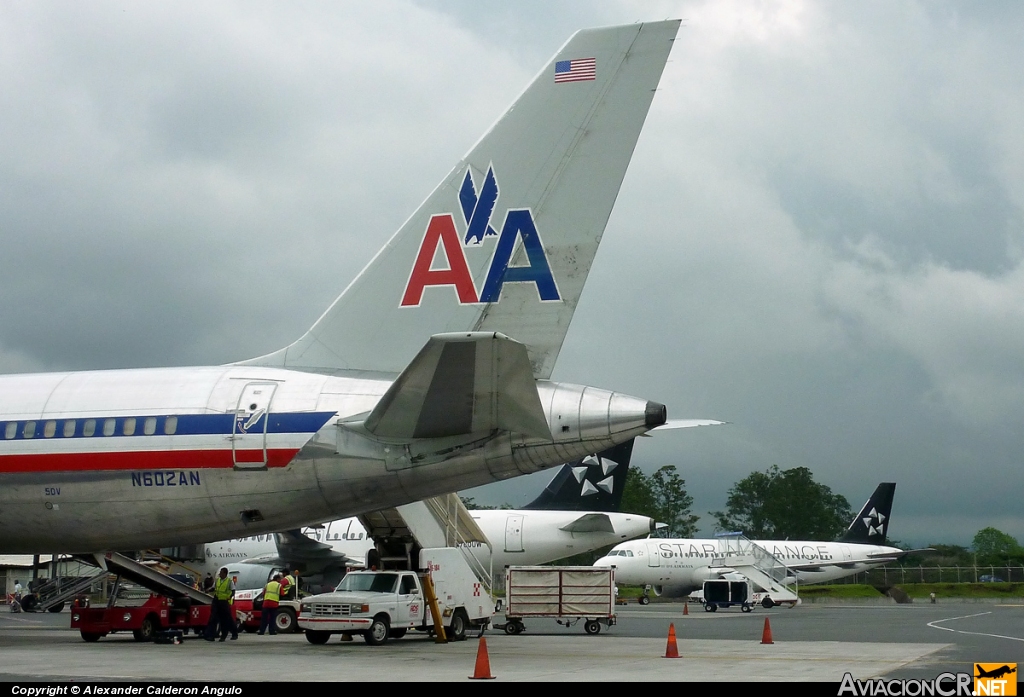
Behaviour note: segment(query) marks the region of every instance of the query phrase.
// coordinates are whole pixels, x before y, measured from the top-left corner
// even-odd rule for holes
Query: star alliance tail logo
[[[582,484],[581,497],[598,494],[599,490],[610,494],[614,494],[614,477],[610,474],[619,464],[607,457],[602,457],[598,455],[591,455],[583,459],[580,466],[571,467],[577,482]],[[594,484],[587,476],[591,467],[599,467],[604,478]]]
[[[540,236],[530,209],[507,209],[500,233],[490,224],[500,192],[493,165],[488,168],[478,192],[471,170],[467,169],[458,197],[466,232],[460,237],[456,227],[455,216],[450,213],[433,215],[428,223],[400,304],[403,308],[420,306],[426,287],[451,286],[460,304],[494,303],[500,300],[502,288],[507,283],[533,283],[541,301],[561,301]],[[486,238],[498,237],[482,288],[479,292],[470,271],[464,247],[481,248]],[[511,266],[513,254],[520,246],[525,253],[527,264]],[[435,269],[434,261],[440,255],[443,265]]]
[[[862,522],[865,524],[869,536],[880,535],[884,537],[885,525],[886,516],[876,510],[873,506],[866,517],[862,518]]]

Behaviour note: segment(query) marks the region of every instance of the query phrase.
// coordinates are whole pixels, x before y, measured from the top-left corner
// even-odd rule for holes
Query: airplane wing
[[[604,532],[614,533],[614,527],[609,516],[603,513],[587,513],[564,526],[559,529],[573,533]]]
[[[879,558],[901,558],[907,555],[917,553],[933,553],[937,551],[935,548],[922,548],[920,549],[905,550],[897,554],[887,553],[876,553],[868,554],[867,556],[872,559]]]

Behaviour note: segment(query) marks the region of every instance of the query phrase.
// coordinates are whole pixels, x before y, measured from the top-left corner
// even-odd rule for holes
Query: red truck
[[[262,619],[262,604],[264,589],[249,589],[235,592],[234,608],[240,628],[247,632],[258,632]],[[292,633],[300,631],[297,622],[300,605],[299,601],[289,600],[280,600],[276,619],[276,633]]]
[[[83,639],[88,642],[94,642],[107,635],[117,632],[131,632],[137,641],[148,641],[154,639],[159,632],[170,629],[179,629],[186,633],[191,628],[197,635],[204,631],[210,618],[211,606],[193,603],[189,597],[173,599],[152,593],[142,604],[113,604],[103,607],[91,607],[73,606],[71,627],[79,629]]]

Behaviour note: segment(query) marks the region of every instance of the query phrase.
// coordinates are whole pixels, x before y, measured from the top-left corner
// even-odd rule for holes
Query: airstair
[[[414,570],[422,548],[455,547],[460,549],[467,563],[489,594],[492,589],[492,571],[479,560],[473,550],[489,547],[489,542],[457,494],[449,494],[393,508],[379,510],[359,516],[360,521],[377,545],[367,556],[367,566],[381,569]]]
[[[211,597],[167,575],[151,565],[134,560],[116,551],[82,558],[86,562],[98,566],[99,570],[94,575],[79,577],[57,577],[38,586],[22,604],[25,610],[31,612],[60,611],[68,601],[85,594],[91,594],[96,586],[105,586],[111,573],[157,594],[176,599],[189,597],[191,604],[208,605],[212,603]]]
[[[24,610],[32,612],[60,612],[67,602],[80,595],[90,592],[94,585],[105,582],[106,572],[100,571],[92,576],[78,577],[56,577],[38,586],[31,594],[31,601],[27,597],[22,604]]]
[[[711,560],[709,567],[712,571],[733,572],[743,576],[771,598],[774,604],[799,601],[795,578],[783,562],[755,542],[738,533],[729,533],[718,537],[718,556]]]

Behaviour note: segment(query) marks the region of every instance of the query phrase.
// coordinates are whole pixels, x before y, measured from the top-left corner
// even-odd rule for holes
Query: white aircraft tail
[[[535,378],[549,378],[574,312],[680,23],[676,20],[580,31],[563,46],[507,111],[453,169],[309,331],[289,347],[242,363],[326,372],[351,369],[397,373],[405,368],[431,335],[446,332],[500,332],[527,346]]]

